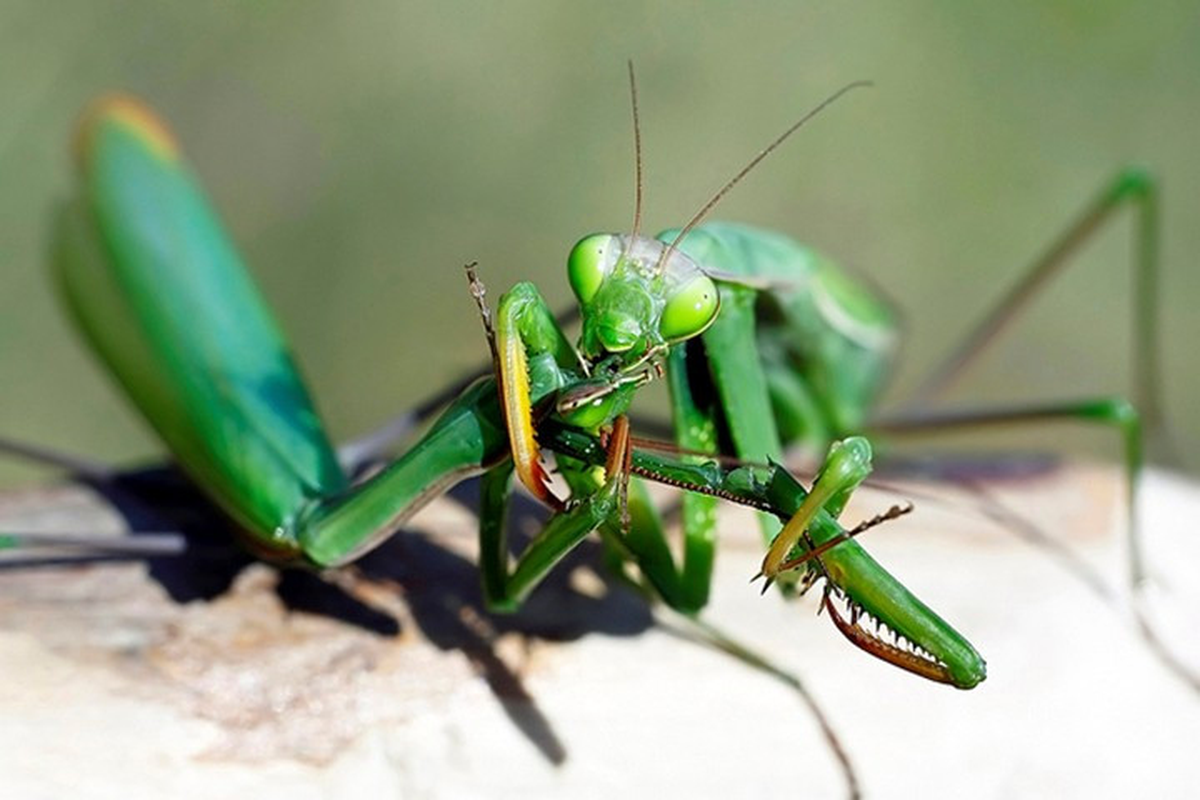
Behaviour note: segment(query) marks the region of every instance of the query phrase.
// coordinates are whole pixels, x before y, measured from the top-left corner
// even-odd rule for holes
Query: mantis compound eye
[[[713,280],[705,274],[697,272],[685,282],[678,286],[666,302],[659,323],[659,333],[668,342],[684,340],[696,336],[707,328],[716,317],[720,303],[719,293]]]
[[[593,299],[605,277],[611,270],[616,260],[614,256],[613,247],[619,247],[618,237],[611,234],[592,234],[579,241],[572,249],[568,258],[567,272],[570,284],[579,302],[584,305]]]

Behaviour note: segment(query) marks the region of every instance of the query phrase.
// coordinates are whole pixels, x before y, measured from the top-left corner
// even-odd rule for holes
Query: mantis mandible
[[[742,226],[698,224],[718,198],[814,113],[804,116],[741,171],[684,228],[653,239],[639,235],[640,205],[632,234],[596,234],[580,240],[568,258],[568,277],[581,305],[583,332],[576,350],[531,284],[519,284],[500,298],[493,333],[496,375],[467,387],[413,445],[371,477],[355,482],[339,462],[283,337],[166,126],[137,100],[116,95],[97,102],[83,118],[75,141],[80,188],[57,216],[53,262],[65,301],[84,336],[184,469],[244,532],[247,546],[262,558],[323,568],[347,563],[391,535],[424,504],[467,476],[482,474],[480,547],[485,599],[495,610],[513,610],[569,549],[596,530],[670,606],[691,615],[705,606],[713,557],[712,504],[722,498],[754,507],[779,520],[763,522],[773,545],[761,568],[768,580],[799,570],[805,586],[825,577],[824,608],[851,642],[886,661],[934,680],[969,689],[985,678],[985,663],[970,644],[871,559],[836,520],[851,493],[869,473],[871,452],[866,440],[855,436],[835,444],[810,493],[776,463],[783,455],[760,362],[754,358],[753,297],[771,284],[813,275],[809,304],[834,302],[841,323],[821,346],[843,360],[859,350],[864,361],[838,382],[864,398],[871,394],[892,335],[885,308],[849,279],[806,259],[791,265],[790,240]],[[626,413],[639,387],[665,373],[671,386],[683,453],[666,453],[631,441]],[[503,524],[513,474],[556,513],[512,565]],[[655,512],[633,474],[686,489],[684,562],[677,567]],[[551,490],[540,460],[550,451],[571,495],[566,501]],[[728,439],[744,463],[731,467],[709,458]],[[712,381],[699,375],[690,343],[702,338]],[[868,633],[859,620],[873,620],[900,643]],[[782,262],[789,274],[761,277],[762,264]],[[845,602],[849,621],[836,612],[834,599]],[[740,248],[740,268],[729,269]]]

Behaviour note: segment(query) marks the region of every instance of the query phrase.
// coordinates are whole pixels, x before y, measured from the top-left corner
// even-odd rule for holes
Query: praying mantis
[[[173,134],[140,101],[118,96],[99,100],[85,116],[75,137],[80,189],[59,213],[53,240],[54,270],[68,308],[82,333],[185,471],[233,520],[250,550],[268,560],[326,568],[348,563],[392,534],[424,504],[467,476],[481,474],[481,570],[486,601],[493,610],[513,611],[567,551],[598,529],[614,554],[637,565],[643,581],[671,607],[693,615],[706,604],[714,551],[712,503],[720,498],[752,506],[787,523],[762,565],[767,581],[799,570],[806,585],[826,577],[824,607],[850,641],[887,661],[935,680],[969,689],[985,677],[984,662],[971,645],[870,558],[836,520],[852,491],[870,472],[870,445],[854,436],[836,445],[810,494],[780,465],[782,441],[760,413],[769,401],[761,377],[739,373],[751,295],[762,280],[703,269],[689,251],[704,240],[738,237],[762,253],[771,250],[770,237],[747,228],[706,227],[653,239],[639,234],[585,236],[568,257],[568,275],[581,305],[583,331],[578,350],[568,341],[534,287],[521,283],[501,297],[490,332],[497,374],[465,389],[411,447],[372,476],[356,482],[338,461],[281,333],[186,164]],[[665,374],[675,393],[684,453],[668,453],[631,443],[626,413],[639,387]],[[555,512],[541,533],[510,566],[504,520],[513,475]],[[683,564],[676,567],[659,522],[634,474],[684,489],[701,500],[687,502]],[[849,283],[827,291],[864,331],[886,320],[884,309]],[[685,343],[703,334],[726,397],[713,407],[713,387],[690,373]],[[552,491],[540,461],[550,451],[570,494],[566,501]],[[731,431],[742,464],[728,467],[712,457]],[[876,621],[906,646],[867,633],[859,619]],[[835,610],[835,597],[845,602],[849,621]],[[812,115],[788,130],[761,158]],[[772,539],[779,524],[763,523]]]
[[[1131,404],[1115,399],[1023,409],[873,419],[873,407],[895,351],[896,325],[888,307],[823,256],[781,235],[737,224],[701,222],[724,194],[812,115],[805,115],[740,171],[685,225],[651,238],[640,235],[640,192],[632,233],[584,236],[568,256],[568,277],[581,308],[582,334],[573,346],[532,284],[519,284],[500,298],[494,325],[483,301],[496,375],[466,388],[411,448],[370,477],[356,482],[338,461],[287,345],[164,124],[136,100],[116,96],[99,102],[84,119],[77,140],[81,190],[58,216],[54,264],[68,306],[84,335],[184,469],[234,520],[252,550],[267,559],[322,568],[348,563],[393,533],[424,504],[467,476],[481,474],[480,555],[485,598],[493,610],[512,611],[571,548],[598,530],[616,560],[635,563],[645,583],[672,608],[695,615],[705,606],[713,557],[713,505],[723,499],[760,509],[769,546],[761,571],[768,582],[798,571],[802,587],[826,579],[823,607],[852,644],[901,668],[965,690],[985,679],[986,665],[973,646],[871,559],[837,520],[851,493],[870,473],[870,445],[855,433],[871,426],[886,431],[1072,417],[1120,425],[1126,436],[1126,467],[1132,487],[1141,461],[1140,421]],[[922,391],[930,398],[953,379],[1092,228],[1127,201],[1141,208],[1143,241],[1139,257],[1138,336],[1156,338],[1146,299],[1154,295],[1154,185],[1141,174],[1123,174]],[[662,377],[671,387],[678,453],[663,452],[631,438],[626,414],[640,386]],[[513,476],[555,512],[541,534],[510,564],[504,521]],[[683,563],[677,565],[644,491],[631,475],[685,489]],[[837,438],[810,492],[778,464],[787,443],[825,444]],[[1145,356],[1144,408],[1156,412],[1157,367]],[[565,501],[552,487],[541,462],[549,452],[571,494]],[[887,643],[858,622],[874,620],[902,644]],[[714,457],[729,447],[742,462],[730,467]],[[849,621],[837,611],[835,598],[845,601]]]

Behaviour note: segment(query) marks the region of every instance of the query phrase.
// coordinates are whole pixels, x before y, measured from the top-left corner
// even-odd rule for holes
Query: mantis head
[[[679,250],[654,239],[636,235],[593,234],[576,243],[568,259],[568,279],[581,306],[583,327],[579,347],[583,356],[591,363],[611,363],[619,373],[635,372],[666,352],[666,348],[700,334],[715,320],[721,301],[715,284],[693,260]]]
[[[572,250],[568,260],[568,278],[581,307],[582,329],[578,350],[589,378],[561,395],[556,409],[584,426],[608,419],[629,403],[636,388],[663,374],[662,362],[671,346],[701,334],[716,318],[721,301],[715,283],[691,258],[668,244],[635,234],[594,234],[583,238]]]
[[[679,231],[670,244],[639,235],[642,205],[642,162],[636,83],[632,62],[628,64],[635,139],[636,189],[635,215],[631,235],[593,234],[576,243],[568,259],[568,278],[581,306],[582,332],[578,348],[591,379],[559,399],[558,410],[565,414],[596,403],[621,391],[631,389],[662,374],[661,362],[670,346],[700,335],[716,318],[721,301],[714,281],[677,246],[749,172],[811,118],[848,91],[868,84],[864,81],[848,84],[804,115],[752,159],[717,191]]]

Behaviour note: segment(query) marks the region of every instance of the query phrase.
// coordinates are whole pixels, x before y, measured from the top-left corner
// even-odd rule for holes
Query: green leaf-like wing
[[[898,342],[894,313],[871,289],[818,252],[780,234],[738,223],[708,222],[690,233],[679,246],[714,278],[729,285],[736,296],[741,286],[761,291],[770,301],[757,303],[757,318],[758,354],[766,360],[774,388],[790,385],[792,402],[799,402],[799,386],[787,371],[800,366],[808,395],[804,401],[820,408],[805,410],[806,426],[798,427],[784,417],[779,420],[785,439],[805,437],[812,441],[859,430],[881,389]],[[679,231],[670,229],[658,237],[671,242]]]
[[[147,109],[129,98],[117,97],[100,101],[80,126],[77,148],[81,178],[78,192],[60,213],[55,233],[54,260],[67,303],[87,338],[187,472],[248,530],[287,547],[291,522],[307,499],[343,490],[347,482],[280,331],[169,132]]]

